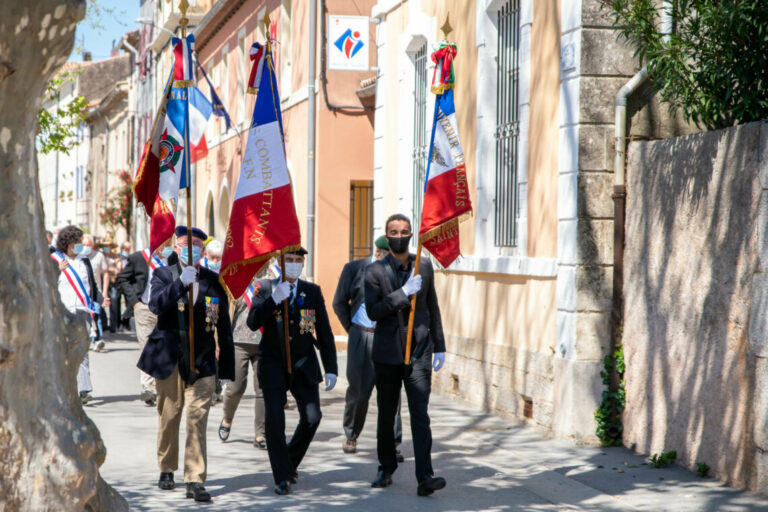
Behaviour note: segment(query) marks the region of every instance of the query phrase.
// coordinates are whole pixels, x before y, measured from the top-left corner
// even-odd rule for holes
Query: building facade
[[[301,227],[302,242],[311,253],[305,268],[306,277],[322,285],[329,302],[343,266],[349,259],[372,255],[373,101],[362,89],[361,82],[376,75],[374,71],[327,71],[323,51],[327,14],[368,16],[373,4],[370,0],[352,3],[339,0],[317,2],[317,39],[313,46],[310,42],[309,0],[255,0],[237,1],[219,0],[195,29],[198,58],[232,119],[232,127],[227,131],[223,117],[211,117],[206,134],[209,155],[196,164],[195,219],[211,235],[221,239],[225,237],[233,195],[236,188],[256,96],[246,92],[246,81],[251,68],[248,52],[254,41],[264,42],[267,36],[262,21],[268,12],[271,22],[269,30],[276,42],[273,49],[282,109],[288,169],[293,183],[294,199]],[[314,46],[316,60],[315,76],[309,77],[309,53]],[[337,336],[345,333],[334,317],[333,327]],[[209,89],[199,74],[198,85],[206,95]],[[375,52],[370,52],[369,63],[374,66]],[[310,136],[314,141],[314,152],[309,149]],[[310,160],[315,161],[310,179]],[[310,246],[309,230],[315,242]],[[310,102],[315,105],[310,116]]]

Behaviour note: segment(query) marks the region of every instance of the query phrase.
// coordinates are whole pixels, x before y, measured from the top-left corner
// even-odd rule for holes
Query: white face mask
[[[303,267],[303,263],[291,263],[289,262],[285,264],[285,274],[288,279],[298,279],[302,273]]]

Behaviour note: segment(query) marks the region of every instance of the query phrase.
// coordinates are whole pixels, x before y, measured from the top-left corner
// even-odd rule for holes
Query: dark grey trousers
[[[346,437],[351,440],[357,440],[364,426],[368,409],[370,397],[375,384],[375,372],[372,358],[373,334],[359,328],[354,324],[350,327],[348,342],[348,355],[346,372],[348,383],[345,400],[345,408],[343,418],[343,426]],[[402,443],[402,425],[400,413],[400,402],[398,401],[394,425],[394,434],[396,446]]]
[[[254,428],[256,438],[265,437],[265,405],[263,395],[256,376],[256,369],[259,345],[235,344],[235,379],[226,386],[223,399],[223,417],[227,422],[232,423],[236,411],[247,386],[248,367],[251,366],[253,370],[253,387],[256,395],[255,402]]]

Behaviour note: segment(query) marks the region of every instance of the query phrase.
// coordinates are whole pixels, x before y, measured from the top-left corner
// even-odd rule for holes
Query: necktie
[[[295,297],[295,291],[296,285],[295,283],[291,283],[290,286],[290,305],[293,306]]]

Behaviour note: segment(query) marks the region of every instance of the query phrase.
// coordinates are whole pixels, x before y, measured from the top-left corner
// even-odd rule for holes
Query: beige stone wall
[[[676,449],[678,463],[693,469],[697,461],[709,464],[718,478],[734,485],[765,491],[766,403],[765,350],[768,331],[765,325],[765,271],[766,179],[768,164],[764,149],[768,136],[765,124],[754,124],[660,141],[631,143],[629,149],[625,268],[625,317],[623,335],[626,369],[627,406],[624,415],[624,444],[636,443],[638,451],[649,454]]]

